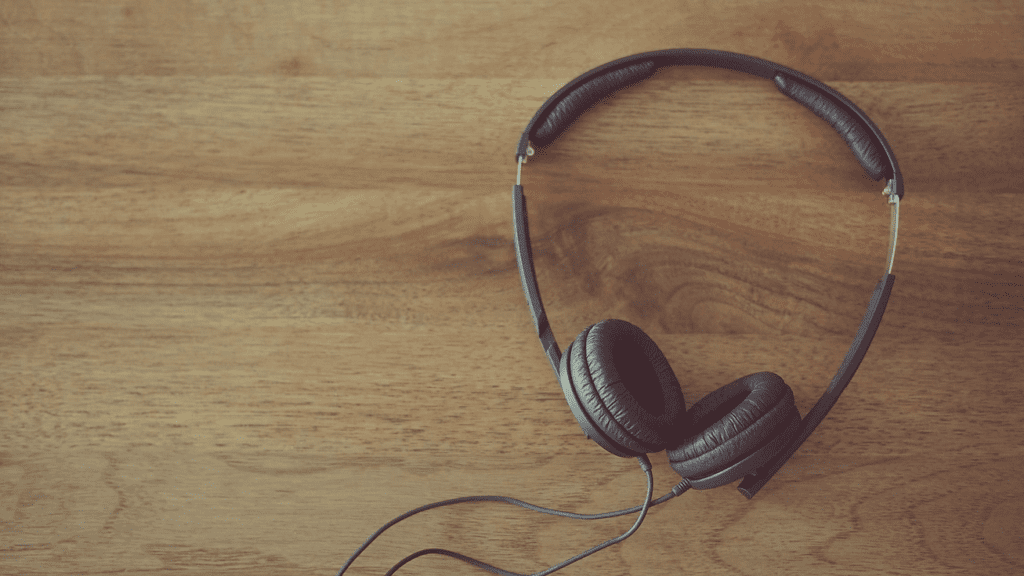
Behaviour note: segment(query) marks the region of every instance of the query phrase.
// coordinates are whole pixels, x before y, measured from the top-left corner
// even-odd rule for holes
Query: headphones
[[[742,479],[737,489],[748,499],[755,496],[825,418],[859,367],[884,314],[895,277],[891,274],[898,228],[899,206],[904,184],[896,159],[884,136],[867,115],[837,91],[804,74],[775,63],[747,55],[706,49],[672,49],[635,54],[613,61],[582,74],[554,93],[533,116],[520,138],[516,152],[517,176],[513,191],[514,244],[521,282],[540,343],[555,373],[571,411],[587,437],[615,456],[637,458],[648,479],[647,498],[642,506],[605,514],[584,515],[547,509],[502,496],[465,497],[427,505],[400,516],[372,535],[337,574],[341,575],[354,560],[381,532],[409,516],[436,507],[468,501],[500,501],[542,512],[580,519],[606,518],[641,511],[641,515],[628,532],[533,576],[544,576],[633,534],[650,508],[691,489],[711,489]],[[830,385],[805,418],[800,418],[791,388],[776,373],[760,372],[744,376],[702,398],[687,411],[679,382],[663,353],[642,329],[624,320],[606,319],[583,330],[562,354],[547,320],[536,279],[521,174],[523,165],[536,149],[549,145],[591,107],[621,89],[650,78],[658,68],[672,65],[693,65],[732,69],[772,80],[780,92],[803,105],[832,126],[846,142],[870,178],[888,180],[883,192],[890,206],[890,237],[886,272],[876,286],[857,334]],[[652,502],[653,481],[648,453],[666,451],[671,468],[683,479],[670,493]],[[444,549],[424,549],[405,558],[388,572],[388,576],[410,560],[425,554],[445,554],[502,576],[522,576]]]

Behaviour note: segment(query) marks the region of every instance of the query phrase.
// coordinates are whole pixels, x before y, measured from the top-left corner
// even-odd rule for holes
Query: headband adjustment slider
[[[898,195],[894,194],[893,190],[894,181],[890,179],[887,183],[886,187],[882,191],[882,195],[887,196],[889,204],[897,204],[899,199]]]
[[[533,156],[535,151],[529,144],[527,147],[526,156],[518,156],[517,169],[517,176],[516,185],[521,185],[521,168],[523,164],[526,164],[528,160],[527,156]]]

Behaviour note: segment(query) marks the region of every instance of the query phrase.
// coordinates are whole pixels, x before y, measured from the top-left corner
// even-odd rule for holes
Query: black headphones
[[[902,177],[893,152],[882,134],[868,116],[837,91],[804,74],[769,61],[736,53],[702,49],[673,49],[641,53],[615,60],[582,74],[554,93],[531,119],[521,137],[516,152],[517,180],[513,188],[514,245],[522,284],[538,336],[572,412],[586,436],[617,457],[637,457],[648,478],[648,493],[644,505],[607,514],[582,515],[543,508],[503,496],[465,497],[424,506],[400,516],[371,536],[340,571],[339,576],[378,535],[395,523],[427,509],[461,502],[485,500],[506,502],[547,513],[582,519],[604,518],[642,511],[630,531],[533,576],[544,576],[629,536],[638,528],[650,506],[657,505],[688,490],[719,487],[743,478],[737,489],[751,499],[786,462],[826,416],[858,368],[881,321],[895,278],[891,273],[898,229],[899,202],[903,195]],[[870,178],[888,180],[883,193],[891,204],[890,237],[886,272],[876,286],[855,339],[827,390],[804,419],[800,418],[791,388],[777,375],[767,371],[744,376],[704,397],[687,411],[681,388],[666,358],[649,336],[629,321],[606,319],[587,328],[561,353],[545,313],[535,275],[521,175],[522,166],[537,148],[549,145],[593,105],[617,91],[651,77],[658,68],[672,65],[696,65],[731,69],[773,80],[779,90],[825,120],[843,137]],[[652,502],[653,479],[647,454],[666,450],[671,467],[683,478],[671,493]],[[521,576],[444,549],[425,549],[407,557],[393,567],[388,576],[410,560],[425,554],[445,554],[500,575]]]

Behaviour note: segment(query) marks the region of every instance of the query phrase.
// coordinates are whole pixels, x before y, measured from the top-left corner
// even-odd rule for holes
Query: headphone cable
[[[400,515],[380,528],[360,546],[342,567],[336,576],[342,576],[359,555],[381,534],[390,527],[407,518],[424,511],[439,507],[466,502],[493,501],[516,505],[534,511],[571,518],[589,520],[616,517],[640,511],[640,516],[632,527],[622,535],[607,541],[546,570],[530,575],[524,575],[504,570],[455,552],[439,548],[423,549],[408,556],[391,568],[386,576],[390,576],[402,566],[417,557],[428,554],[442,554],[458,559],[501,576],[544,576],[571,564],[606,547],[626,539],[638,529],[645,517],[649,507],[661,504],[683,493],[691,487],[688,481],[684,480],[672,488],[671,492],[653,501],[651,499],[653,492],[653,478],[650,461],[645,454],[637,457],[648,480],[647,496],[643,505],[617,511],[597,514],[580,514],[541,507],[516,499],[504,496],[476,496],[462,497],[428,504]]]

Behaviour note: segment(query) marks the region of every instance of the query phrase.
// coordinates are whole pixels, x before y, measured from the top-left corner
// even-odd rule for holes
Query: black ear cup
[[[728,484],[753,471],[786,447],[796,437],[801,421],[791,388],[776,374],[769,372],[759,372],[739,379],[713,392],[695,404],[689,411],[691,429],[679,445],[667,451],[671,467],[684,478],[690,480],[693,487],[700,489],[712,488]]]
[[[678,440],[680,430],[687,429],[687,414],[681,388],[666,358],[650,337],[639,328],[626,321],[610,319],[588,327],[569,346],[561,358],[560,379],[567,401],[585,433],[608,451],[618,456],[633,457],[666,449]]]

